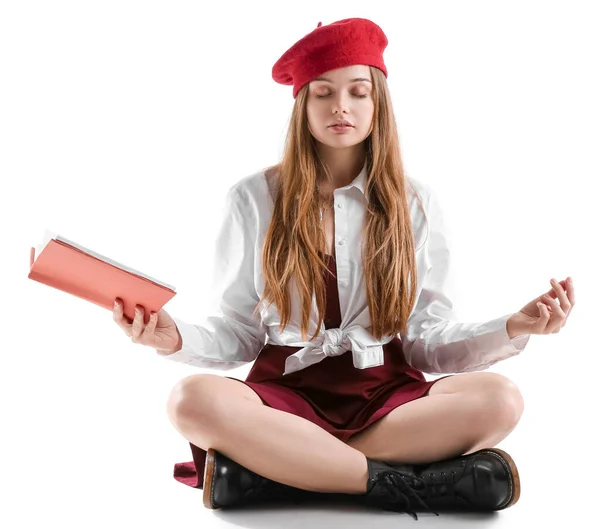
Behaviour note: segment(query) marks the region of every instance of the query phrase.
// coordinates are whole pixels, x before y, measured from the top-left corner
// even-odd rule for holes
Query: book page
[[[49,243],[49,241],[56,237],[56,234],[46,229],[43,236],[42,241],[40,244],[34,246],[35,250],[34,255],[34,262],[40,254],[48,243]]]

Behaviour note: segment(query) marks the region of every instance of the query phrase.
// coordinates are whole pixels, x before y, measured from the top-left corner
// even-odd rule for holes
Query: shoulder
[[[269,167],[250,174],[248,174],[239,179],[229,190],[229,194],[238,197],[238,200],[244,200],[250,202],[255,202],[262,205],[270,198],[270,184],[274,184],[275,180]]]
[[[274,206],[274,202],[271,198],[266,176],[266,170],[263,169],[243,176],[230,186],[224,199],[224,216],[236,219],[244,231],[251,233],[258,233],[264,230],[264,226],[268,226]]]
[[[425,182],[412,176],[406,175],[405,178],[407,195],[409,203],[416,199],[417,194],[421,200],[424,206],[428,203],[434,193],[434,192],[431,186]]]
[[[263,210],[269,199],[269,189],[267,181],[267,169],[260,170],[243,176],[230,187],[227,193],[228,201],[243,208],[257,209],[258,211]]]

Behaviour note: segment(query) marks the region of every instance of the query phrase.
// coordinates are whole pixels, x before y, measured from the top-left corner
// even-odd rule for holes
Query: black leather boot
[[[437,515],[437,511],[491,511],[504,509],[516,503],[520,495],[520,482],[518,472],[512,458],[505,452],[496,448],[480,450],[472,454],[421,465],[403,465],[372,460],[367,457],[369,473],[367,485],[366,503],[388,510],[409,513],[417,520],[416,512],[432,512]]]
[[[493,511],[505,509],[515,504],[520,496],[520,480],[517,468],[512,458],[503,450],[496,448],[489,448],[479,450],[471,454],[423,465],[414,466],[417,477],[422,481],[427,502],[433,509],[444,510],[483,511]]]
[[[211,509],[219,509],[266,502],[285,502],[296,503],[308,500],[312,501],[335,497],[335,494],[313,492],[289,486],[263,477],[246,468],[213,449],[209,449],[207,453],[204,476],[203,495],[203,502],[205,507]]]

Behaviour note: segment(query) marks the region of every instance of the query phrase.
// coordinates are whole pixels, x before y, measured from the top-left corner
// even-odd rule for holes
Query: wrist
[[[511,340],[519,335],[526,334],[525,330],[519,323],[518,315],[513,313],[508,319],[506,325],[507,334]]]
[[[175,347],[167,350],[157,349],[161,355],[169,355],[174,353],[178,351],[182,348],[182,338],[180,334],[178,332],[178,339],[177,343]]]

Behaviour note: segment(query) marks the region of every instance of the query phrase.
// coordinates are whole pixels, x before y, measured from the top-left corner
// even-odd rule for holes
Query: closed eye
[[[316,94],[316,97],[319,98],[325,98],[330,96],[331,94],[324,95],[320,95]],[[366,98],[367,96],[367,94],[363,95],[354,95],[354,97],[361,98]]]

